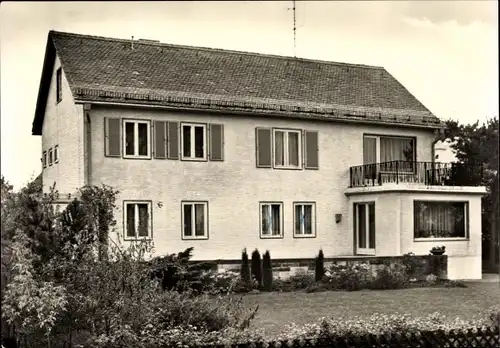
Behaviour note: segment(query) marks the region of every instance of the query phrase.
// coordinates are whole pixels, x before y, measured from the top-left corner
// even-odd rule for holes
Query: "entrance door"
[[[356,253],[358,255],[375,255],[375,202],[368,202],[366,203],[354,203],[354,214]]]

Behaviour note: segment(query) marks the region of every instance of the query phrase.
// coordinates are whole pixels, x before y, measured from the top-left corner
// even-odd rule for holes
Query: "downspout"
[[[91,127],[91,117],[90,119],[91,105],[89,104],[84,104],[84,109],[85,135],[85,150],[84,148],[85,154],[85,185],[90,185],[92,181],[91,178],[91,162],[92,164],[91,156],[92,150]]]

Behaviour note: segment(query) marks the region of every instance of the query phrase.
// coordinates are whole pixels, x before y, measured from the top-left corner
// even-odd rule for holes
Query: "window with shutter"
[[[305,169],[319,169],[319,156],[318,135],[318,131],[304,131],[305,153]]]
[[[123,158],[136,158],[151,159],[150,127],[150,120],[123,120],[123,127],[124,131],[123,138]]]
[[[119,118],[105,118],[105,156],[110,157],[120,157],[121,153],[120,149],[121,147],[121,122]]]
[[[224,161],[224,130],[223,125],[219,124],[210,124],[210,153],[209,157],[211,161]]]
[[[301,158],[301,131],[299,130],[273,129],[274,143],[274,168],[281,168],[300,169],[302,165]]]
[[[159,159],[163,159],[166,158],[166,122],[164,121],[155,121],[154,124],[154,133],[155,137],[154,142],[154,157]]]
[[[181,144],[182,148],[181,153],[181,160],[207,161],[206,131],[206,124],[181,123]]]
[[[167,158],[176,160],[179,159],[179,122],[172,121],[168,121],[170,122],[167,122]]]
[[[256,166],[259,167],[269,168],[272,167],[272,153],[271,132],[271,128],[256,128]]]

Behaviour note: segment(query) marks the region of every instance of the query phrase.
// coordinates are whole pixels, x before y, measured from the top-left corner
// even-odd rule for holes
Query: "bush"
[[[289,277],[288,281],[293,289],[298,290],[304,290],[311,286],[311,285],[315,284],[314,276],[312,274],[306,273],[304,274],[296,274]]]
[[[270,254],[268,250],[267,250],[263,256],[263,282],[264,290],[268,291],[272,291],[272,280],[273,282],[272,264]]]
[[[241,276],[241,280],[245,283],[250,284],[251,282],[250,269],[249,260],[246,248],[242,251]]]
[[[387,265],[377,271],[376,275],[371,281],[369,285],[370,289],[384,290],[389,289],[398,289],[406,287],[408,283],[408,279],[407,275],[405,271],[399,268],[392,269]]]
[[[370,278],[369,273],[370,268],[369,265],[363,264],[351,264],[343,265],[333,264],[325,274],[323,281],[327,286],[327,288],[339,290],[355,291],[364,288],[366,288]]]
[[[444,283],[445,287],[453,288],[454,287],[466,288],[468,287],[466,283],[464,281],[458,280],[449,280]]]
[[[324,275],[324,257],[322,249],[320,249],[318,255],[315,259],[315,278],[316,282],[317,282],[321,281]]]
[[[259,286],[259,289],[262,288],[262,268],[261,257],[259,252],[256,248],[252,253],[251,268],[252,278],[256,280]]]

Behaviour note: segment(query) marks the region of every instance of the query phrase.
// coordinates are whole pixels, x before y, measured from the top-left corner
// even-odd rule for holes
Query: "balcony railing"
[[[474,164],[446,163],[423,162],[409,161],[390,161],[380,163],[361,165],[350,168],[350,187],[376,186],[388,183],[415,183],[429,185],[458,186],[482,186],[483,166]]]

